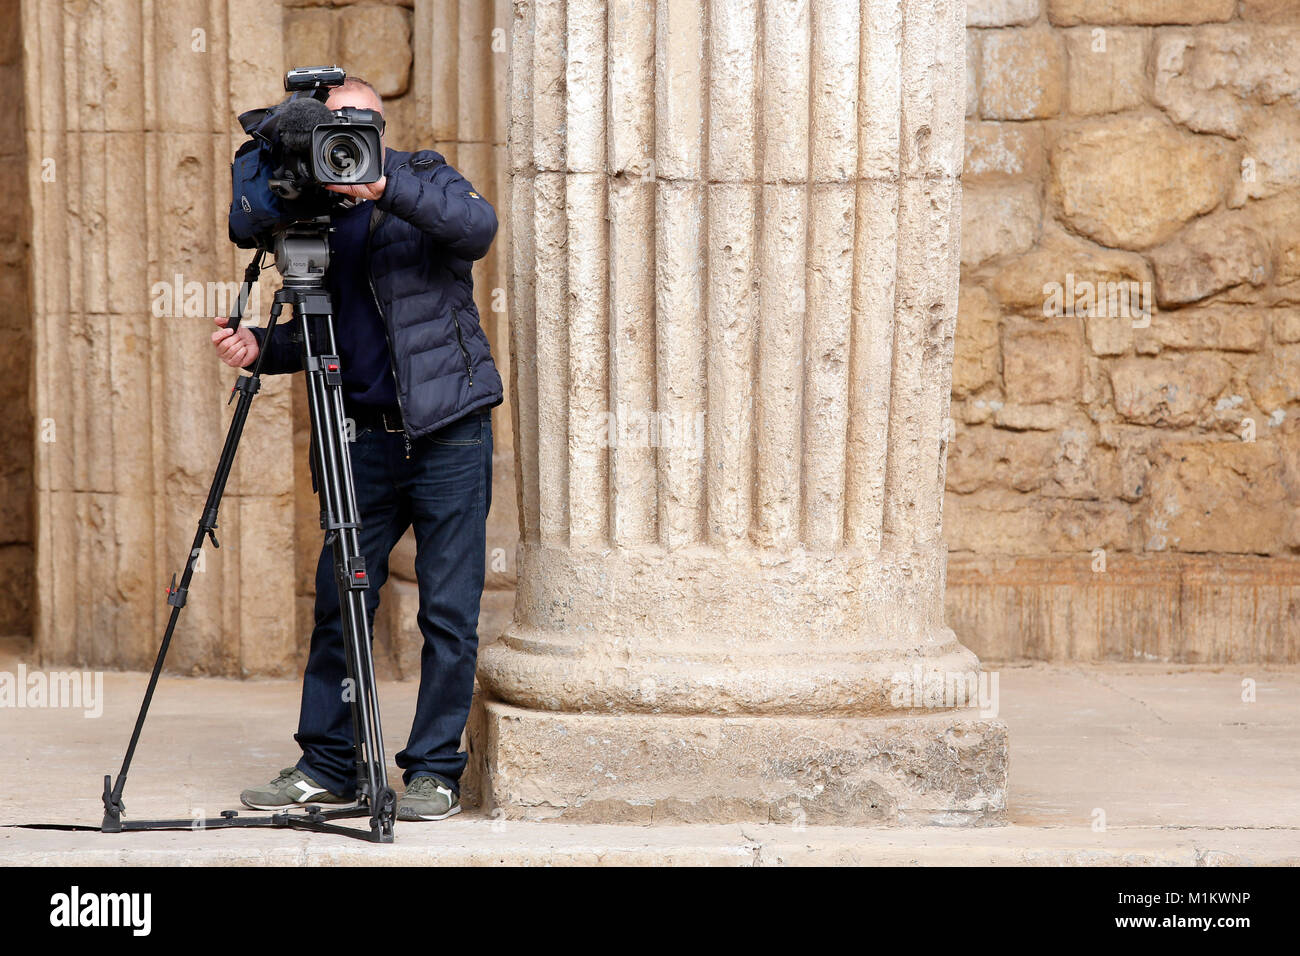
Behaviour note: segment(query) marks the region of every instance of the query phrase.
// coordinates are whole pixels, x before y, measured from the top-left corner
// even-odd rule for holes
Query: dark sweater
[[[373,203],[366,200],[351,208],[335,212],[331,218],[329,284],[334,306],[336,343],[342,367],[344,398],[348,406],[397,408],[397,397],[386,333],[367,274],[366,252],[369,222]]]

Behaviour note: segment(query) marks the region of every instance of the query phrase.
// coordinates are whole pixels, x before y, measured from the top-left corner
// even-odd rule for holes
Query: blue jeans
[[[415,565],[419,594],[418,625],[424,640],[416,712],[407,745],[395,758],[407,785],[415,776],[434,776],[457,790],[468,757],[458,749],[471,704],[477,652],[477,625],[485,574],[486,520],[491,501],[492,430],[489,412],[473,412],[427,437],[412,441],[409,460],[403,435],[374,427],[360,427],[350,448],[361,525],[360,545],[371,581],[365,604],[372,624],[381,588],[387,578],[389,554],[409,526],[414,527],[417,550]],[[356,773],[350,707],[343,695],[346,661],[332,549],[323,548],[316,573],[315,623],[305,674],[297,740],[304,753],[297,766],[329,791],[349,797],[355,793]]]

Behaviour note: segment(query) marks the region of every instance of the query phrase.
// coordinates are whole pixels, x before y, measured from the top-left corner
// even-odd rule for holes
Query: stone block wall
[[[287,66],[337,62],[374,83],[386,100],[389,144],[401,148],[436,147],[494,199],[504,179],[508,44],[494,23],[510,23],[510,4],[436,0],[265,4],[254,0],[179,0],[164,5],[118,0],[69,5],[2,0],[0,68],[23,95],[0,120],[0,131],[15,131],[0,156],[29,186],[0,235],[0,278],[8,292],[3,355],[10,441],[0,442],[0,518],[13,517],[0,536],[0,633],[32,634],[42,662],[147,667],[169,610],[160,595],[185,558],[228,419],[230,371],[214,361],[208,342],[212,316],[228,310],[218,287],[236,280],[248,255],[231,247],[224,234],[230,157],[240,139],[235,114],[280,98]],[[307,465],[307,419],[301,381],[269,379],[255,407],[219,519],[223,550],[205,552],[169,667],[182,672],[246,676],[294,673],[305,658],[312,617],[312,578],[321,536]],[[393,559],[377,658],[383,675],[412,676],[419,667],[410,540]],[[516,522],[511,425],[504,407],[497,415],[497,473],[489,555],[490,585],[512,588]],[[477,269],[478,305],[504,377],[509,378],[501,256],[509,241],[504,223],[494,251]],[[247,321],[262,322],[278,277],[266,272]],[[42,441],[35,424],[48,421],[50,439]]]
[[[1300,527],[1292,516],[1300,482],[1295,420],[1300,389],[1300,111],[1300,4],[1292,0],[968,0],[962,296],[956,332],[945,528],[951,550],[946,617],[964,643],[986,658],[1220,660],[1300,660]],[[0,0],[0,74],[25,93],[0,107],[0,164],[32,184],[0,226],[0,381],[6,414],[0,435],[0,633],[35,633],[44,660],[145,666],[156,644],[163,588],[186,548],[223,429],[228,378],[209,358],[200,320],[149,317],[149,285],[178,273],[204,281],[231,281],[242,264],[225,242],[219,213],[237,110],[275,97],[284,65],[335,60],[376,83],[388,98],[390,142],[401,147],[433,145],[504,209],[511,0],[188,0],[148,5],[132,0],[60,5],[37,0]],[[234,548],[212,555],[213,589],[240,594],[221,615],[197,605],[190,616],[212,620],[172,662],[181,670],[233,674],[290,673],[304,652],[319,531],[306,485],[304,416],[286,382],[259,399],[260,428],[224,516]],[[517,516],[509,404],[496,412],[497,478],[489,546],[490,584],[513,587]],[[504,277],[513,225],[504,217],[499,241],[476,275],[480,309],[505,379],[510,380]],[[104,156],[145,169],[154,190],[142,220],[107,185]],[[395,558],[384,615],[413,619],[409,542]],[[414,673],[404,640],[379,659],[389,673]],[[44,159],[54,159],[59,192],[45,190],[40,177]],[[295,575],[264,544],[297,553]],[[38,424],[52,419],[59,441],[41,444]],[[72,580],[106,600],[78,600]]]
[[[27,441],[34,463],[36,547],[33,630],[40,663],[143,669],[152,664],[168,613],[164,590],[186,560],[226,432],[233,372],[214,360],[211,347],[212,316],[225,314],[247,256],[226,239],[231,156],[241,138],[231,106],[271,102],[281,88],[280,10],[255,0],[103,0],[97,3],[23,2],[21,40],[31,255],[32,409],[38,426]],[[244,676],[295,673],[301,639],[293,614],[293,582],[284,565],[293,548],[293,463],[289,381],[268,381],[250,419],[219,517],[220,550],[205,549],[168,665],[180,673]]]
[[[1297,660],[1300,528],[1294,511],[1300,486],[1300,231],[1300,3],[1282,0],[969,0],[962,290],[956,344],[945,526],[951,550],[947,617],[961,638],[984,657],[1146,658],[1200,661]]]

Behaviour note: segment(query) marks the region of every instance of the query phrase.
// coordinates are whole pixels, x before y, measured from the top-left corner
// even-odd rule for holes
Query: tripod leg
[[[302,324],[302,343],[323,525],[333,550],[345,647],[355,748],[358,795],[364,795],[372,811],[371,827],[374,840],[391,842],[397,800],[388,782],[373,664],[370,621],[364,604],[370,581],[360,549],[359,517],[342,398],[341,369],[333,333],[332,306],[328,293],[321,288],[292,290],[294,309]]]

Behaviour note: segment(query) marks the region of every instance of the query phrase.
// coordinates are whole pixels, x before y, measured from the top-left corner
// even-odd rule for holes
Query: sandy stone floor
[[[303,864],[352,863],[577,864],[701,863],[731,865],[826,863],[911,864],[1175,864],[1300,863],[1300,668],[1220,668],[1155,665],[997,665],[999,714],[1012,729],[1011,788],[1005,827],[862,829],[739,824],[716,826],[603,826],[513,822],[469,812],[443,823],[399,825],[395,845],[379,847],[340,837],[275,830],[110,835],[15,828],[19,823],[99,823],[101,776],[116,771],[147,676],[128,672],[103,675],[103,715],[90,720],[77,709],[0,708],[0,864]],[[234,807],[241,787],[264,781],[294,761],[298,688],[295,682],[165,678],[160,687],[125,795],[130,816],[188,817]],[[388,751],[400,750],[413,711],[414,683],[381,685]],[[0,656],[0,672],[16,673],[20,661],[11,648]],[[1254,680],[1255,702],[1242,702],[1243,680]]]

